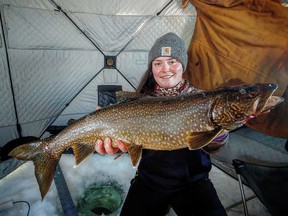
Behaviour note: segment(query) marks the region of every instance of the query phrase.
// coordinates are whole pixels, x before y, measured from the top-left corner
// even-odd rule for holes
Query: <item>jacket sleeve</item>
[[[220,151],[220,149],[224,147],[224,145],[228,143],[229,137],[229,133],[225,133],[216,138],[210,143],[202,148],[203,151],[209,154],[214,154]]]

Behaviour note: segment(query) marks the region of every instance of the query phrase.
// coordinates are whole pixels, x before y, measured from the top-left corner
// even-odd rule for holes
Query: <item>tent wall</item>
[[[147,66],[148,51],[156,39],[167,32],[172,31],[176,33],[185,40],[187,48],[192,37],[196,15],[195,8],[191,5],[183,10],[181,6],[181,1],[170,1],[166,0],[137,2],[129,0],[109,0],[103,1],[99,0],[73,1],[66,1],[62,0],[52,1],[47,0],[5,1],[0,1],[1,22],[0,43],[0,75],[1,79],[0,118],[0,146],[4,145],[9,141],[20,136],[32,136],[41,137],[49,125],[66,125],[70,118],[76,119],[95,110],[97,103],[97,85],[121,85],[123,90],[134,91]],[[114,56],[116,60],[116,68],[105,68],[104,56]],[[17,123],[22,129],[17,131]]]

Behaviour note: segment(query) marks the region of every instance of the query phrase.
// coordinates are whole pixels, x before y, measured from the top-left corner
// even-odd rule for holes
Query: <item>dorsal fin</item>
[[[117,101],[118,103],[131,101],[136,100],[142,97],[144,97],[141,93],[137,92],[121,91],[117,91],[116,94]]]

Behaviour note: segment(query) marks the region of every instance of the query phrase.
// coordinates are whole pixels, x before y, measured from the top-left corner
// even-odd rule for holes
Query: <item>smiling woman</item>
[[[152,63],[152,69],[153,75],[156,81],[160,87],[165,88],[170,88],[175,86],[180,83],[183,79],[182,77],[183,73],[183,69],[182,65],[177,59],[169,57],[157,57]]]
[[[135,178],[131,181],[131,185],[120,215],[165,215],[169,210],[171,206],[178,215],[209,215],[222,216],[227,215],[219,199],[215,189],[209,178],[209,173],[211,169],[211,163],[210,158],[207,152],[211,153],[216,152],[225,145],[228,140],[228,133],[224,134],[211,141],[207,148],[191,151],[187,148],[169,151],[163,150],[142,149],[142,157],[139,163]],[[156,97],[173,97],[201,91],[193,86],[186,80],[183,79],[183,74],[186,68],[188,59],[187,53],[184,42],[179,36],[174,33],[170,32],[157,39],[149,52],[148,59],[149,66],[142,79],[137,89],[137,92]],[[103,141],[99,139],[95,148],[100,153],[114,151],[109,138]],[[145,121],[149,121],[149,125],[154,125],[153,121],[158,118],[161,123],[169,120],[158,117],[164,112],[164,110],[152,119],[145,118]],[[175,141],[174,129],[166,142],[170,146],[173,142],[180,143],[180,140]],[[171,114],[168,119],[174,122],[174,127],[179,121],[178,117]],[[146,143],[151,143],[151,136],[145,138]],[[156,138],[161,140],[161,135]],[[132,150],[128,148],[130,155]],[[145,199],[149,197],[152,199]]]

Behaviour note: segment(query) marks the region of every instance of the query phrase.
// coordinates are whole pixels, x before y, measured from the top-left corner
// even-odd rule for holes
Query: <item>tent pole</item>
[[[3,38],[3,45],[5,50],[7,65],[9,78],[11,90],[11,92],[13,100],[13,104],[16,121],[16,126],[19,139],[20,138],[22,137],[22,129],[20,124],[19,121],[17,107],[15,97],[13,82],[11,76],[11,69],[10,64],[8,51],[5,34],[4,29],[4,27],[2,15],[3,13],[2,14],[3,7],[1,7],[0,10],[0,20],[2,32]]]
[[[142,30],[155,16],[155,15],[153,16],[152,16],[146,21],[145,22],[134,34],[131,39],[132,40],[129,40],[125,46],[117,53],[116,57],[122,52],[124,51],[122,50],[126,50],[125,49],[134,39]],[[157,11],[156,16],[158,16],[171,4],[173,0],[169,0],[171,1],[169,2],[158,12]]]
[[[104,56],[106,55],[103,52],[95,43],[80,27],[73,21],[65,11],[63,11],[61,7],[54,2],[54,0],[50,0],[54,5],[55,7],[56,5],[57,10],[61,11],[69,20],[83,35],[93,44],[95,48],[97,48],[100,53]]]

